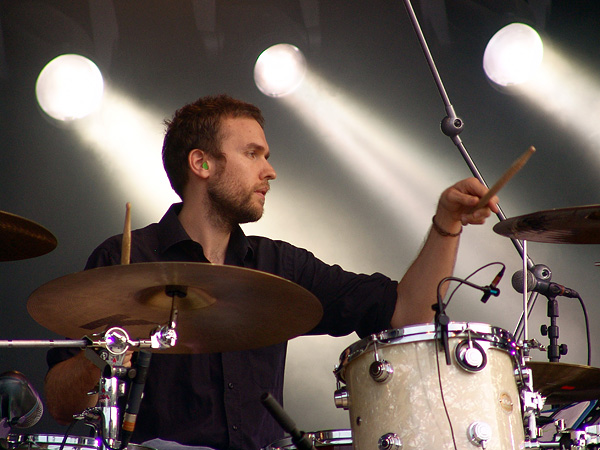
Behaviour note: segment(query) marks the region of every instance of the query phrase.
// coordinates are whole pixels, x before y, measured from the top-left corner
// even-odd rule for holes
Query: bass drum
[[[313,443],[314,447],[320,450],[353,450],[352,439],[352,435],[351,430],[344,429],[346,430],[329,430],[306,433],[307,438]],[[293,450],[297,448],[292,442],[292,438],[286,438],[273,442],[263,450]]]
[[[449,323],[448,328],[450,365],[447,364],[443,347],[433,324],[416,325],[372,335],[348,347],[340,357],[340,362],[335,371],[339,386],[345,383],[345,387],[336,392],[336,404],[349,410],[355,450],[425,450],[473,450],[478,447],[494,450],[516,450],[522,448],[524,441],[524,430],[517,378],[520,374],[516,345],[510,333],[502,329],[479,323]]]

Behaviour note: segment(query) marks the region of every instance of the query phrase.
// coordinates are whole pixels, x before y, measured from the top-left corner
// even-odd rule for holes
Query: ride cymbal
[[[548,362],[528,362],[526,365],[532,369],[533,381],[534,389],[547,398],[546,404],[562,404],[586,401],[600,398],[600,369],[588,366],[562,363]]]
[[[147,339],[156,326],[168,324],[173,299],[166,294],[166,288],[186,293],[185,297],[178,298],[177,343],[168,353],[203,353],[235,351],[262,347],[279,343],[309,331],[318,323],[322,315],[322,306],[315,296],[300,286],[282,278],[262,272],[238,267],[201,263],[159,262],[111,266],[92,269],[55,279],[35,290],[28,299],[27,309],[34,320],[55,333],[74,339],[104,331],[112,327],[120,327],[126,330],[132,339]]]
[[[584,244],[600,244],[600,205],[585,206],[547,210],[503,220],[495,225],[493,229],[498,234],[512,238],[534,242],[549,243]]]
[[[57,240],[55,236],[42,226],[29,220],[13,214],[0,211],[0,262],[27,259],[43,255],[55,249],[57,245]]]

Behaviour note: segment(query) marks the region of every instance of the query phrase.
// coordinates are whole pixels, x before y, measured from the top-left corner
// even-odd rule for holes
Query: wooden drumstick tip
[[[511,166],[480,200],[476,206],[470,210],[472,212],[486,206],[492,197],[497,194],[502,187],[524,166],[531,156],[536,150],[534,146],[530,146]]]
[[[131,203],[127,201],[126,206],[125,220],[122,243],[121,260],[121,264],[125,265],[130,263],[131,245]]]

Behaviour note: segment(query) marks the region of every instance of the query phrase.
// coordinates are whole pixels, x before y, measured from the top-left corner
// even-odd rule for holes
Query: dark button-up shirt
[[[260,402],[260,395],[268,391],[282,404],[284,368],[287,344],[283,343],[254,350],[209,354],[153,354],[132,442],[142,442],[156,437],[190,445],[203,445],[218,449],[256,450],[281,438],[284,433]],[[366,275],[346,272],[336,265],[328,265],[316,258],[312,253],[284,242],[253,236],[246,236],[237,226],[232,233],[226,254],[225,264],[239,266],[266,272],[291,280],[313,293],[322,303],[324,313],[321,322],[309,333],[341,336],[356,331],[361,337],[388,328],[395,305],[397,283],[380,274]],[[132,232],[131,263],[167,261],[207,262],[200,244],[191,240],[177,217],[182,205],[176,204],[170,208],[160,222]],[[87,261],[86,269],[120,263],[122,235],[108,239],[95,250]],[[68,357],[66,349],[51,349],[48,354],[49,367]]]

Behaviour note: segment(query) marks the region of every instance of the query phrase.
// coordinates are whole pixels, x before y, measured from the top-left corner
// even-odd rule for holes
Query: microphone
[[[481,302],[486,303],[492,295],[497,297],[501,291],[497,287],[504,274],[505,270],[505,266],[503,266],[490,285],[483,288],[484,289],[484,293],[481,299]]]
[[[260,399],[263,405],[283,429],[290,434],[293,443],[298,450],[315,450],[314,445],[304,432],[298,430],[295,423],[283,409],[276,399],[268,392],[262,394]]]
[[[5,423],[9,426],[13,426],[17,428],[27,428],[36,424],[40,419],[43,413],[43,404],[39,395],[23,374],[16,371],[9,371],[0,374],[0,419],[4,419]]]
[[[552,297],[561,296],[571,298],[579,298],[579,294],[574,290],[561,285],[560,284],[539,279],[529,271],[527,271],[527,292],[531,291],[536,292],[548,297]],[[524,276],[522,270],[514,273],[512,277],[512,285],[515,290],[520,293],[523,293],[523,288]]]
[[[137,417],[142,399],[151,357],[152,353],[146,350],[140,350],[137,357],[135,377],[131,383],[130,390],[123,419],[121,438],[121,444],[120,448],[123,449],[128,445],[134,430]]]

